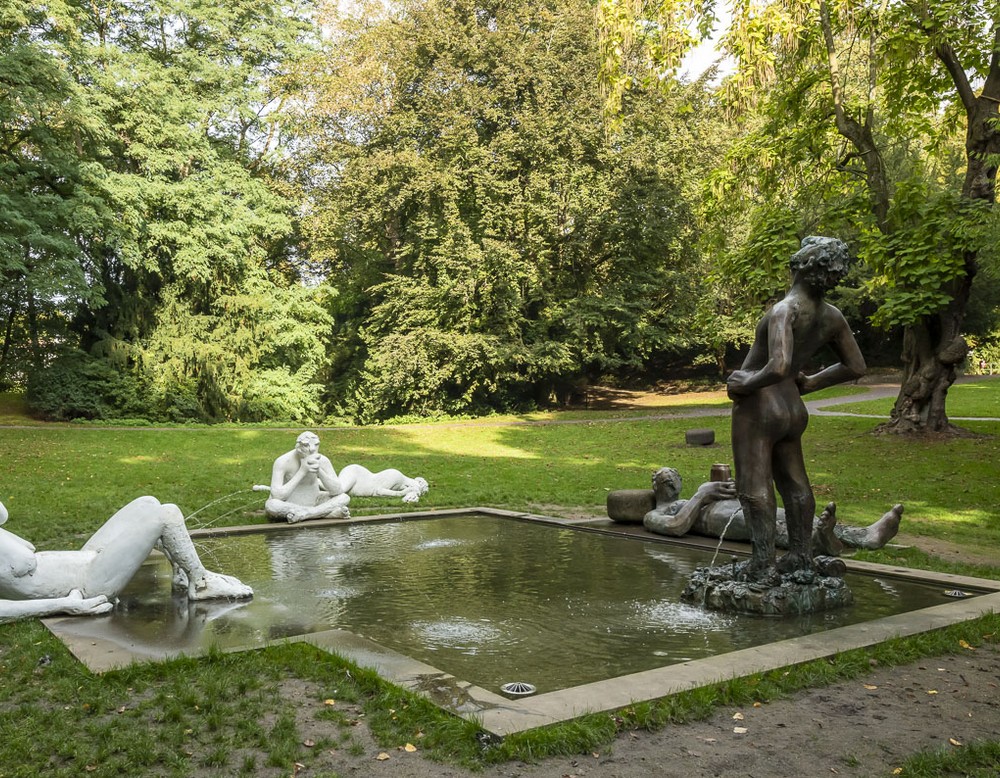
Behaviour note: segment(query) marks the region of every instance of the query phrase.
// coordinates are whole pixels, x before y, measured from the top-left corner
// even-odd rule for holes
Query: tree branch
[[[844,98],[836,47],[827,0],[820,0],[820,17],[827,53],[836,128],[841,135],[853,145],[865,168],[865,176],[871,203],[871,209],[880,230],[884,232],[888,231],[889,188],[882,159],[873,137],[870,120],[863,124],[848,114],[844,105]]]
[[[990,59],[989,71],[982,92],[982,96],[988,99],[997,100],[1000,96],[1000,25],[997,25],[994,29],[993,47]]]
[[[974,112],[976,105],[976,95],[961,64],[950,43],[944,42],[935,46],[935,53],[948,71],[967,112]]]

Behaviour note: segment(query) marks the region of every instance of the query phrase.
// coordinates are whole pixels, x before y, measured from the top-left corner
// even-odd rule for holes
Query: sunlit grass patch
[[[1000,418],[1000,376],[974,382],[954,384],[948,391],[946,410],[950,417],[990,418]],[[837,411],[875,415],[889,417],[895,402],[895,397],[837,405]]]
[[[144,464],[159,461],[159,458],[145,455],[136,455],[134,456],[121,458],[119,461],[124,464]]]

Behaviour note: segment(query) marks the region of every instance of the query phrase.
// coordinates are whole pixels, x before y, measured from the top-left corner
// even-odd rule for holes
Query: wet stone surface
[[[726,613],[752,614],[772,616],[801,615],[843,608],[854,603],[854,595],[841,574],[845,565],[839,560],[822,557],[816,559],[816,569],[773,574],[763,581],[749,580],[746,563],[697,568],[692,574],[681,596],[683,602]]]

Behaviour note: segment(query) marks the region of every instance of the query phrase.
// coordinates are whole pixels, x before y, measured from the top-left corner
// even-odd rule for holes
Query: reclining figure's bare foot
[[[252,589],[234,577],[209,571],[205,571],[203,575],[191,581],[188,587],[188,597],[192,600],[205,600],[222,598],[235,599],[245,599],[253,596]]]
[[[842,527],[838,526],[835,530],[837,536],[846,546],[871,550],[882,548],[887,543],[897,534],[904,508],[902,504],[896,504],[876,522],[866,528],[852,527]]]
[[[830,502],[818,518],[814,531],[813,540],[813,553],[817,555],[839,556],[843,549],[843,544],[834,531],[836,524],[836,506],[834,502]]]
[[[877,521],[866,529],[866,539],[863,548],[870,549],[876,549],[881,548],[898,533],[902,515],[904,509],[902,504],[896,504]]]

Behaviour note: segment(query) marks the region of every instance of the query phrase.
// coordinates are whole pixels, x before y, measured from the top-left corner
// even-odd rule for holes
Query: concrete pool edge
[[[1000,609],[1000,581],[996,581],[845,560],[852,571],[917,581],[952,588],[968,588],[988,593],[906,613],[706,658],[529,697],[508,699],[345,630],[330,630],[269,641],[264,646],[304,642],[376,671],[384,679],[420,695],[460,717],[475,721],[492,734],[503,736],[580,717],[590,713],[606,712],[736,677],[829,657],[843,651],[870,646],[892,638],[910,636],[960,623]],[[721,545],[714,539],[685,538],[681,541],[648,534],[636,528],[593,519],[563,519],[524,512],[475,507],[365,516],[352,519],[351,523],[421,519],[473,513],[558,525],[672,545],[696,546],[712,550]],[[127,647],[100,640],[99,630],[87,631],[87,618],[60,617],[41,620],[94,673],[123,667],[133,662],[163,660],[181,654],[168,648],[161,653],[138,655]],[[215,529],[191,530],[195,538],[266,532],[278,532],[345,523],[342,519],[295,524],[261,524]],[[728,553],[745,553],[744,545],[724,543],[720,547]],[[229,653],[263,647],[258,645],[225,649]]]

